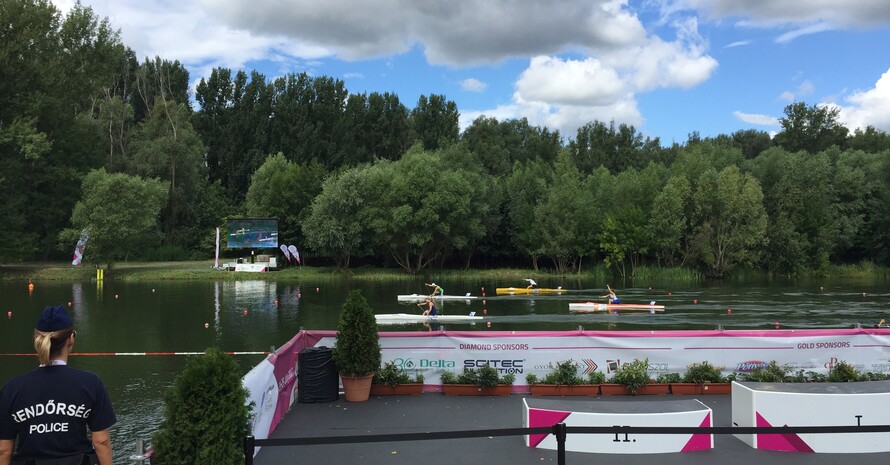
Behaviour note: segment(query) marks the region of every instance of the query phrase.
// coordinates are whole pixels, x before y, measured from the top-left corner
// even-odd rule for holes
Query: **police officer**
[[[112,452],[109,429],[117,420],[103,383],[94,373],[67,367],[67,360],[75,342],[76,334],[72,320],[64,306],[45,307],[34,331],[34,344],[40,364],[38,368],[13,378],[0,391],[0,465],[29,465],[34,463],[56,465],[78,465],[89,464],[112,465]]]

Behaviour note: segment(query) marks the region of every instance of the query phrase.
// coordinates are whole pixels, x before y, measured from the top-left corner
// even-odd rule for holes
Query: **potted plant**
[[[527,375],[526,380],[529,385],[531,395],[536,396],[560,395],[569,396],[595,396],[599,394],[599,383],[595,383],[591,384],[578,375],[578,366],[572,359],[562,362],[558,362],[539,384],[536,375],[532,374]]]
[[[777,361],[774,360],[769,362],[766,366],[758,367],[754,369],[749,373],[745,373],[743,377],[745,381],[758,382],[789,382],[788,367],[784,365],[779,365]]]
[[[349,294],[340,314],[337,333],[336,344],[332,351],[333,360],[340,373],[346,400],[355,402],[368,400],[370,393],[370,389],[375,371],[381,366],[381,353],[376,321],[372,310],[359,290],[353,290]]]
[[[862,380],[864,378],[853,365],[845,361],[840,361],[840,362],[831,367],[829,374],[827,378],[828,382],[853,382]]]
[[[419,373],[415,374],[413,378],[407,373],[396,366],[394,362],[390,361],[384,364],[374,375],[371,387],[370,395],[382,396],[385,395],[417,395],[422,393],[424,377]]]
[[[635,395],[650,382],[648,370],[648,359],[639,360],[635,358],[633,361],[622,365],[611,379],[611,383],[623,385],[626,389],[628,394]]]
[[[696,390],[695,394],[727,394],[731,393],[731,388],[730,384],[722,374],[722,367],[717,367],[711,364],[707,360],[699,363],[694,363],[687,366],[687,370],[683,378],[683,382],[694,385]],[[674,387],[672,384],[672,392],[674,392]],[[680,386],[677,386],[679,391]]]
[[[671,372],[672,373],[661,373],[655,378],[654,382],[650,383],[649,387],[657,385],[658,386],[665,386],[668,393],[672,393],[672,387],[674,383],[679,383],[683,380],[680,374]]]
[[[477,369],[465,368],[462,374],[458,375],[452,372],[444,372],[441,377],[444,395],[494,395],[503,396],[512,394],[512,385],[515,380],[515,375],[511,374],[500,376],[495,368],[487,364]]]

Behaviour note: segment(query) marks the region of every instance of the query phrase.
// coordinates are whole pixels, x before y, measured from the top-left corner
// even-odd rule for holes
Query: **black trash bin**
[[[321,346],[301,350],[299,354],[298,375],[298,403],[312,403],[333,402],[339,399],[339,376],[332,357],[332,348]]]

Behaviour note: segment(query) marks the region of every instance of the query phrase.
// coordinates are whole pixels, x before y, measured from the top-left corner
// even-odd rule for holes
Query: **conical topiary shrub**
[[[248,433],[248,420],[250,408],[246,403],[249,394],[243,386],[239,367],[232,357],[215,348],[210,348],[204,355],[189,359],[184,370],[176,377],[173,387],[166,393],[164,419],[152,439],[154,454],[152,463],[158,465],[212,465],[244,463],[243,441]]]
[[[340,314],[338,328],[336,344],[332,352],[335,364],[340,372],[346,394],[346,399],[350,401],[358,401],[367,400],[370,389],[371,379],[381,363],[381,352],[376,320],[370,306],[359,290],[353,290],[349,294]],[[352,390],[351,383],[353,378],[362,378],[361,386],[364,391],[356,394]]]

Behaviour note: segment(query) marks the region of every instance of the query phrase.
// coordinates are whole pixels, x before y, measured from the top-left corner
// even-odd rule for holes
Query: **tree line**
[[[140,62],[107,21],[79,3],[65,16],[46,0],[0,0],[0,197],[6,239],[0,242],[0,262],[68,258],[82,232],[89,230],[86,261],[207,258],[213,248],[213,230],[231,216],[277,217],[281,242],[294,243],[316,264],[397,266],[414,273],[433,267],[534,266],[569,273],[600,262],[622,276],[632,276],[639,265],[690,267],[720,278],[741,264],[786,274],[825,269],[830,263],[890,262],[890,193],[890,136],[872,127],[850,131],[840,123],[837,109],[798,102],[786,106],[777,135],[751,129],[704,139],[694,132],[682,143],[663,144],[628,125],[593,121],[579,128],[572,139],[523,119],[505,121],[480,116],[461,132],[456,104],[443,95],[422,95],[410,109],[393,93],[351,94],[340,79],[301,73],[269,79],[260,73],[217,68],[198,81],[191,99],[189,74],[181,63],[157,57]]]

